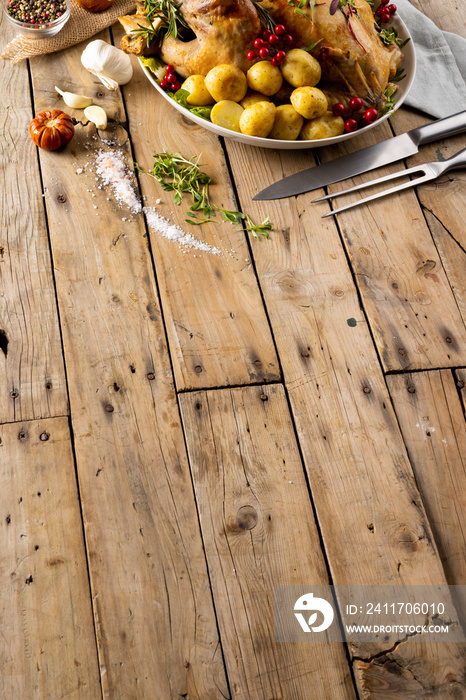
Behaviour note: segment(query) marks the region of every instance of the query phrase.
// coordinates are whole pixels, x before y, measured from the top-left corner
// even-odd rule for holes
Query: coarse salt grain
[[[96,173],[102,180],[104,184],[110,185],[116,198],[119,202],[128,206],[133,213],[140,213],[142,209],[141,203],[134,189],[131,174],[124,161],[122,153],[115,151],[106,151],[100,150],[96,156]]]
[[[164,237],[170,240],[178,243],[185,248],[193,248],[198,250],[216,255],[222,255],[222,251],[218,248],[198,240],[190,234],[185,232],[178,226],[171,223],[157,212],[156,208],[144,207],[143,210],[146,216],[147,222],[150,228]]]

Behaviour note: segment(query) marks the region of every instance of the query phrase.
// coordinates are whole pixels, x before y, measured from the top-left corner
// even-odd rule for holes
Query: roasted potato
[[[298,138],[304,122],[304,118],[299,114],[296,111],[292,105],[288,104],[289,105],[281,105],[277,107],[273,128],[269,134],[269,138],[287,140],[295,140]]]
[[[261,61],[251,66],[247,73],[247,81],[249,88],[262,94],[268,96],[274,95],[280,88],[283,80],[282,75],[278,67],[273,65],[268,61]]]
[[[212,123],[230,130],[241,132],[240,125],[240,119],[244,111],[242,107],[236,102],[229,100],[222,100],[215,104],[211,111],[210,118]]]
[[[247,91],[247,82],[245,74],[238,67],[228,64],[219,64],[210,70],[205,77],[205,86],[216,102],[226,100],[238,102],[243,99]]]
[[[304,87],[299,87],[292,92],[290,99],[292,104],[296,111],[306,119],[311,119],[322,116],[327,111],[328,107],[327,99],[322,91],[315,87],[306,86]]]
[[[328,138],[340,135],[344,133],[344,122],[343,118],[334,116],[332,112],[328,111],[323,115],[305,122],[300,134],[300,139],[307,140],[311,140]]]
[[[258,137],[267,137],[273,128],[276,111],[275,105],[270,102],[265,101],[256,103],[245,109],[241,115],[239,122],[241,133]]]
[[[245,96],[240,102],[241,106],[245,109],[249,107],[258,102],[265,101],[271,101],[268,97],[258,92],[253,91],[249,89]]]
[[[181,88],[188,91],[190,93],[186,100],[187,103],[191,105],[198,106],[212,105],[215,101],[205,86],[205,76],[201,75],[191,75],[182,84]]]
[[[285,80],[295,88],[307,86],[313,87],[318,84],[321,78],[321,67],[317,60],[307,52],[301,49],[293,49],[287,52],[286,57],[282,63],[280,69]]]

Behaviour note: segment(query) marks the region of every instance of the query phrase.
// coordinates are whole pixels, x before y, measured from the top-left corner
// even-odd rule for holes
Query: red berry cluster
[[[367,110],[361,117],[359,122],[353,117],[346,120],[344,126],[345,131],[350,132],[354,132],[361,126],[365,126],[377,120],[379,116],[377,109],[373,108]],[[363,107],[363,100],[359,97],[355,97],[350,100],[349,106],[352,112],[357,112]],[[333,105],[332,110],[334,116],[343,116],[346,109],[342,103],[337,103]]]
[[[397,6],[393,4],[389,4],[391,0],[381,0],[380,6],[379,6],[375,13],[380,19],[381,23],[386,23],[390,20],[390,16],[397,12]]]
[[[277,66],[282,63],[286,56],[286,50],[293,42],[293,38],[287,31],[285,25],[279,24],[274,27],[274,32],[268,29],[264,29],[261,36],[255,39],[254,44],[255,50],[250,50],[246,56],[249,61],[255,60],[258,56],[263,59],[268,59],[270,56],[272,65]]]
[[[175,67],[169,63],[165,68],[165,74],[164,78],[160,81],[160,87],[164,90],[170,89],[171,91],[176,92],[182,87],[175,73]]]

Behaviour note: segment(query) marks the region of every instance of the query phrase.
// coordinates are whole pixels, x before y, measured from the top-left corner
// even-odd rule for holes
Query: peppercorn
[[[67,9],[66,0],[54,0],[54,3],[49,0],[22,0],[18,2],[14,0],[8,0],[5,4],[6,11],[12,18],[25,24],[36,25],[38,29],[60,18]]]

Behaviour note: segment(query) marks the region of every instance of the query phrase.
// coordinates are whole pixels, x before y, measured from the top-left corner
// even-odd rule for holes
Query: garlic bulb
[[[94,40],[88,44],[81,57],[81,61],[84,67],[99,78],[108,90],[115,90],[119,85],[126,84],[131,78],[133,74],[133,70],[129,56],[119,49],[101,40]]]
[[[91,105],[92,105],[93,99],[88,97],[68,92],[64,92],[55,85],[55,91],[61,95],[66,105],[73,108],[79,109],[83,109]]]
[[[97,129],[106,129],[107,125],[107,115],[104,109],[96,105],[85,107],[84,112],[85,117],[90,121],[94,123]]]

